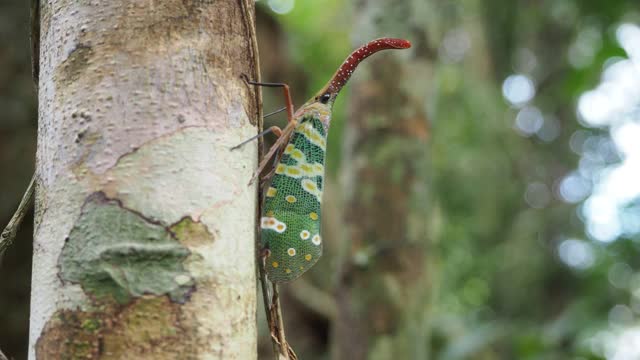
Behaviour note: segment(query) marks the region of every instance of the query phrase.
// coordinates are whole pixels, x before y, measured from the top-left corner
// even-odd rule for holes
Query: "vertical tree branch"
[[[29,184],[20,202],[16,211],[7,225],[0,235],[0,259],[4,253],[12,244],[16,236],[16,234],[21,223],[29,208],[29,206],[33,197],[35,185],[35,173],[31,179]]]

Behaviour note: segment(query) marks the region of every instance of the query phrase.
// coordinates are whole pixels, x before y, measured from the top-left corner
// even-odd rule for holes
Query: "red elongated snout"
[[[338,69],[330,81],[327,90],[327,92],[334,94],[338,93],[350,78],[358,65],[365,59],[378,51],[390,49],[406,49],[411,47],[411,43],[407,40],[396,38],[380,38],[369,42],[352,52]]]

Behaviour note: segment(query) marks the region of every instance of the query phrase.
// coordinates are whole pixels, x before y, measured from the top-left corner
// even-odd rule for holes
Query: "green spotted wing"
[[[322,253],[322,239],[320,233],[321,203],[324,175],[324,166],[326,146],[326,131],[321,121],[317,117],[307,116],[302,119],[295,129],[281,157],[276,165],[275,173],[265,193],[263,211],[261,219],[261,244],[263,249],[268,249],[270,254],[266,262],[266,271],[270,280],[276,282],[290,281],[297,278],[315,264]]]

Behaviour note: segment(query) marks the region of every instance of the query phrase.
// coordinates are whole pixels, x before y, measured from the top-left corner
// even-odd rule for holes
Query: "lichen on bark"
[[[194,221],[191,217],[186,217],[170,227],[170,230],[174,233],[176,238],[183,244],[190,245],[209,244],[214,242],[215,238],[210,232],[206,225],[201,222]]]
[[[80,284],[86,293],[97,298],[111,297],[120,303],[126,303],[133,297],[138,297],[144,294],[169,295],[173,301],[184,302],[195,287],[194,279],[183,266],[183,262],[191,252],[176,239],[168,229],[157,223],[149,221],[140,214],[122,207],[119,201],[107,199],[102,193],[95,193],[88,198],[64,245],[59,261],[60,267],[60,276],[63,280]]]

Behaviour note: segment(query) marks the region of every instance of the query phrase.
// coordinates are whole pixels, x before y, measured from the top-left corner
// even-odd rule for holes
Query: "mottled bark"
[[[333,329],[334,359],[425,359],[428,345],[428,317],[431,280],[428,272],[429,240],[426,223],[429,210],[428,185],[429,152],[428,148],[429,124],[427,112],[431,109],[433,60],[425,24],[430,20],[423,2],[392,3],[380,0],[363,2],[358,9],[355,45],[383,35],[409,39],[414,43],[410,51],[380,55],[361,65],[352,82],[352,98],[344,137],[346,141],[343,163],[345,197],[346,253],[340,256],[344,261],[337,291],[338,313]]]
[[[252,1],[116,1],[100,2],[51,0],[42,2],[38,145],[34,259],[31,308],[30,359],[90,358],[180,359],[251,359],[256,357],[254,236],[256,188],[246,185],[257,162],[256,142],[232,152],[228,148],[257,133],[255,92],[244,84],[239,75],[256,76],[255,45],[251,38]]]

